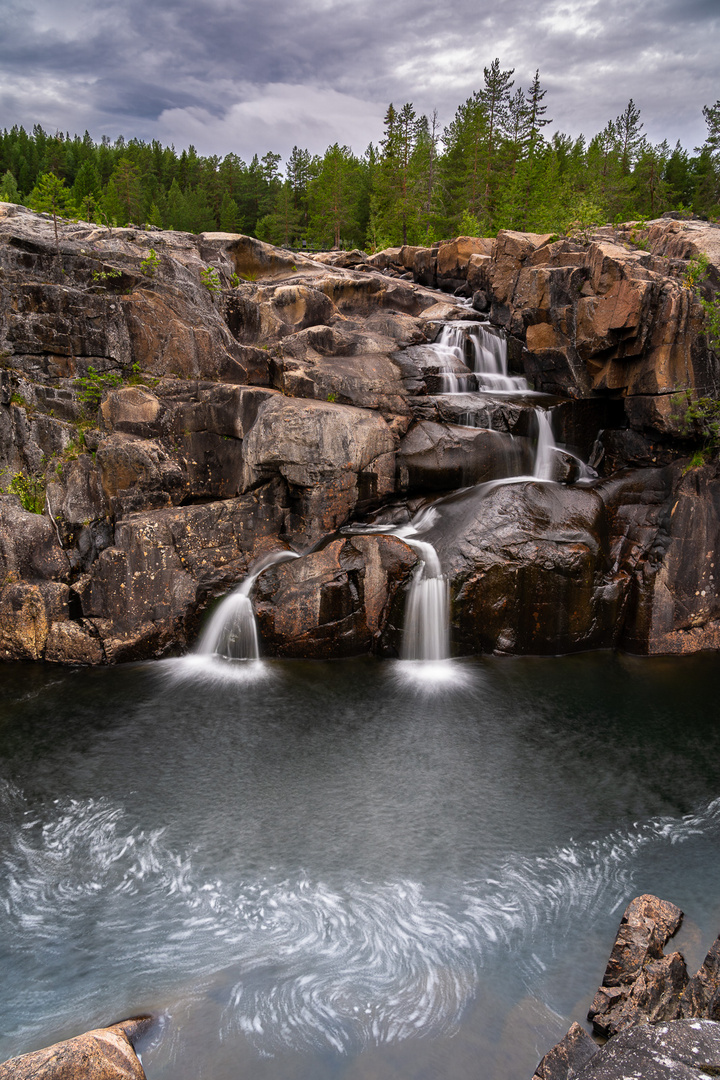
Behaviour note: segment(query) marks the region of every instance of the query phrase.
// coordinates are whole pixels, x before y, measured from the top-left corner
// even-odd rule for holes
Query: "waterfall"
[[[269,567],[299,557],[294,552],[278,551],[262,558],[239,586],[220,603],[203,633],[197,647],[197,653],[201,655],[219,656],[227,659],[240,660],[259,660],[259,643],[256,619],[250,597],[250,593],[259,575]]]
[[[430,507],[417,515],[409,525],[395,531],[395,535],[416,551],[421,560],[413,575],[406,604],[405,623],[401,652],[402,659],[433,661],[449,659],[449,591],[447,579],[443,574],[439,558],[432,544],[418,539],[418,535],[428,530],[437,519],[438,511]]]
[[[491,332],[483,324],[460,322],[445,324],[437,346],[453,349],[458,358],[474,371],[479,390],[499,392],[527,392],[529,388],[526,380],[522,377],[509,376],[507,369],[507,344],[504,338]]]
[[[554,460],[556,448],[553,439],[553,434],[549,412],[536,407],[535,411],[538,427],[538,435],[533,474],[535,478],[543,480],[552,480],[554,475]]]

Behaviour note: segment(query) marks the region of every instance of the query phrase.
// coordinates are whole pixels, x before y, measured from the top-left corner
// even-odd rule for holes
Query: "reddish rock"
[[[665,957],[662,949],[680,925],[684,913],[674,905],[647,894],[633,899],[624,913],[602,983],[587,1014],[598,1034],[609,1037],[626,1028],[644,1022],[677,1019],[681,1014],[680,998],[689,980],[683,957],[677,952]]]
[[[583,1068],[597,1052],[599,1047],[578,1023],[573,1023],[565,1036],[542,1058],[531,1080],[569,1080]]]
[[[28,1054],[13,1058],[0,1065],[0,1080],[145,1080],[145,1073],[133,1047],[150,1023],[150,1018],[137,1018],[106,1028],[96,1029],[77,1037]]]

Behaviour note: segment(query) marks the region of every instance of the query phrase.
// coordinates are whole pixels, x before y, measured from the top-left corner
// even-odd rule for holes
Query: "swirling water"
[[[0,722],[0,973],[3,983],[0,1058],[147,1008],[160,1018],[142,1056],[148,1077],[224,1079],[249,1070],[264,1077],[383,1076],[529,1077],[541,1053],[583,1012],[600,980],[622,907],[638,891],[653,890],[685,907],[689,921],[682,944],[699,963],[720,922],[718,742],[714,711],[720,680],[714,657],[642,660],[599,654],[564,659],[456,662],[459,678],[434,689],[408,681],[402,662],[266,663],[252,679],[225,663],[221,676],[192,659],[93,672],[8,666]]]

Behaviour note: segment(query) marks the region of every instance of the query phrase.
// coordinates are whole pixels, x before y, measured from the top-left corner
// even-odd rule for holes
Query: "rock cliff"
[[[692,259],[706,255],[708,297],[720,282],[720,228],[671,219],[597,232],[575,240],[506,232],[494,240],[461,238],[431,247],[302,256],[233,234],[188,234],[60,222],[58,248],[51,217],[0,203],[0,558],[0,658],[96,664],[165,655],[192,647],[207,607],[244,577],[256,557],[287,548],[304,557],[264,572],[254,596],[265,651],[286,655],[328,656],[396,652],[402,624],[403,595],[418,555],[399,538],[345,536],[340,530],[357,521],[400,522],[434,499],[443,510],[432,537],[451,582],[453,646],[457,652],[556,652],[615,645],[641,652],[685,652],[720,647],[720,610],[714,566],[720,538],[720,474],[714,462],[687,469],[693,445],[682,425],[683,393],[715,395],[720,381],[717,357],[707,344],[699,295],[684,283]],[[535,400],[473,392],[479,381],[461,347],[448,366],[433,346],[447,328],[470,323],[507,338],[511,371],[528,379],[552,413],[556,440],[572,452],[558,461],[555,485],[526,481],[494,488],[488,481],[530,471],[535,439]],[[592,461],[600,476],[579,485],[575,454]]]

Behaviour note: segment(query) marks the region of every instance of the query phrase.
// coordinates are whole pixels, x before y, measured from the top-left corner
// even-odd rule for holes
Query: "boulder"
[[[145,387],[135,386],[127,386],[110,392],[101,403],[100,411],[106,428],[142,436],[151,436],[160,433],[158,422],[162,409],[161,401]]]
[[[523,481],[508,485],[486,484],[444,499],[434,525],[423,537],[435,545],[443,568],[451,582],[451,626],[456,649],[462,653],[501,652],[552,654],[606,646],[612,643],[622,592],[612,577],[608,557],[608,525],[602,498],[591,489],[531,481]]]
[[[416,554],[400,540],[391,536],[358,535],[350,538],[334,540],[319,550],[292,561],[271,568],[258,578],[255,606],[263,648],[274,655],[322,658],[360,655],[379,650],[394,604],[402,605],[402,591],[417,560]]]
[[[119,518],[130,512],[169,505],[174,501],[180,501],[184,484],[183,472],[179,464],[158,441],[143,439],[117,432],[111,435],[100,443],[96,455],[96,461],[100,471],[102,489],[114,515]]]
[[[676,1020],[672,1022],[650,1024],[634,1027],[619,1034],[599,1050],[578,1072],[570,1074],[577,1080],[626,1080],[631,1077],[646,1080],[703,1080],[720,1073],[720,1024],[710,1021]]]
[[[380,416],[370,411],[332,403],[288,398],[277,396],[262,403],[255,423],[244,443],[245,490],[279,476],[287,482],[292,509],[287,521],[288,533],[300,545],[315,541],[346,522],[353,511],[371,508],[394,491],[395,444],[388,426]]]
[[[684,993],[682,1001],[682,1015],[687,1018],[698,1017],[716,1021],[720,1020],[720,937],[714,941],[699,970],[689,981]]]
[[[633,899],[624,913],[601,986],[594,998],[588,1016],[597,1034],[607,1038],[628,1027],[649,1021],[677,1019],[681,1014],[680,999],[688,980],[685,962],[679,953],[664,956],[663,948],[681,924],[683,912],[674,905],[648,894]]]
[[[464,237],[460,236],[449,242],[441,243],[437,250],[437,283],[439,288],[452,292],[467,281],[469,264],[472,256],[476,255],[487,256],[491,255],[495,241],[491,238]]]
[[[426,421],[420,421],[412,426],[400,444],[397,454],[398,484],[400,490],[409,493],[444,491],[511,476],[527,470],[530,462],[529,449],[502,432]]]
[[[32,513],[23,509],[17,495],[0,495],[0,584],[22,580],[33,581],[67,580],[70,568],[68,557],[60,545],[57,534],[50,519],[44,515]]]
[[[150,1017],[142,1017],[91,1031],[79,1036],[9,1060],[0,1065],[0,1080],[145,1080],[145,1073],[133,1047],[151,1023]]]

